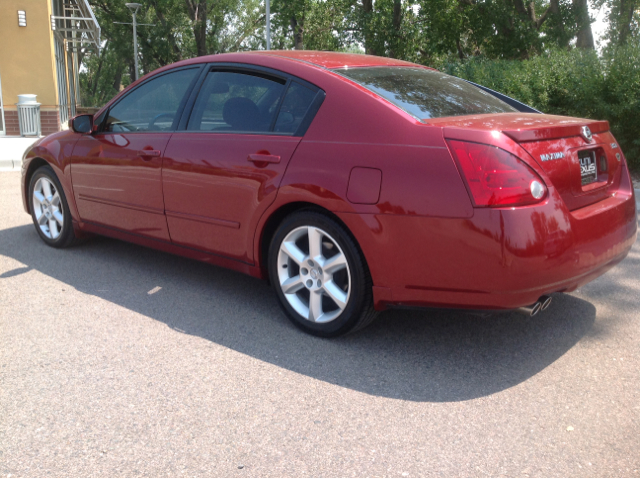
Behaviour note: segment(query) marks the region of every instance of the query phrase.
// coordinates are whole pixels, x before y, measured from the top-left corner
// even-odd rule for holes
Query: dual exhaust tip
[[[524,314],[530,317],[534,317],[535,316],[542,311],[546,310],[550,305],[552,301],[552,297],[545,295],[539,298],[537,302],[532,305],[519,308],[518,310]]]

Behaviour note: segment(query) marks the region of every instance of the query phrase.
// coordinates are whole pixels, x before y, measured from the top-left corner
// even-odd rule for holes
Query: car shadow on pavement
[[[179,332],[200,337],[255,358],[319,380],[373,395],[416,401],[461,401],[489,395],[519,384],[546,368],[574,346],[594,325],[596,310],[591,303],[570,295],[557,295],[550,309],[533,319],[510,313],[483,318],[460,312],[391,310],[383,312],[372,326],[360,332],[333,340],[320,339],[304,334],[291,325],[280,310],[275,296],[267,283],[235,272],[111,239],[96,238],[79,247],[63,250],[50,249],[40,241],[32,225],[0,230],[0,254],[13,258],[24,265],[3,274],[5,278],[35,270],[87,294],[93,295],[161,322]]]

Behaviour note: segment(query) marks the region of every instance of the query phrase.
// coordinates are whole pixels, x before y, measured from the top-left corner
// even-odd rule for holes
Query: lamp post
[[[266,49],[269,50],[271,49],[270,22],[270,0],[265,0],[266,2]]]
[[[138,65],[137,38],[137,26],[155,26],[155,24],[137,24],[136,14],[142,5],[138,3],[126,3],[125,5],[129,8],[132,13],[133,19],[133,23],[121,22],[112,22],[115,24],[120,24],[133,25],[133,41],[134,55],[135,75],[135,80],[137,80],[139,76]]]
[[[135,80],[137,80],[139,75],[138,63],[137,44],[137,27],[136,16],[137,12],[142,5],[138,3],[126,3],[125,5],[129,8],[132,13],[133,19],[133,42],[134,54],[135,76]]]

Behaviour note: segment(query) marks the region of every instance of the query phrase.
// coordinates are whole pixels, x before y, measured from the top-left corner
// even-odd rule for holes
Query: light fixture
[[[26,15],[26,11],[20,10],[18,10],[18,25],[21,27],[25,27],[27,26]]]
[[[56,29],[56,20],[52,14],[51,17],[51,27],[54,32]]]
[[[143,6],[142,5],[138,3],[126,3],[125,5],[128,7],[133,14],[136,14],[139,8]]]

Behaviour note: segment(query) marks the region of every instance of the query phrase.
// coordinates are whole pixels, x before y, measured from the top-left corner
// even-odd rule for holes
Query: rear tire
[[[268,265],[270,279],[283,310],[294,325],[306,332],[319,337],[334,337],[363,328],[372,322],[377,314],[373,308],[372,282],[368,268],[361,252],[344,227],[328,216],[315,211],[304,210],[292,214],[285,218],[274,234],[269,248]]]
[[[47,245],[57,248],[63,248],[75,245],[81,241],[76,237],[73,229],[72,220],[67,200],[62,187],[56,175],[51,167],[47,165],[37,169],[31,178],[29,186],[29,205],[33,222],[37,232],[41,238]]]

